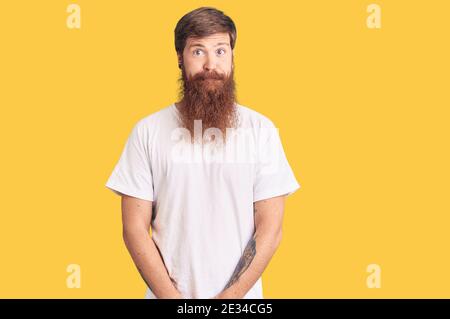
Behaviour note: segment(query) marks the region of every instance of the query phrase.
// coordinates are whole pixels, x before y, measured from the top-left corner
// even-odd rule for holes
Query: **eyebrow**
[[[194,44],[189,45],[189,48],[197,46],[198,47],[206,48],[205,47],[203,44],[198,43],[194,43]],[[229,43],[221,42],[219,43],[218,43],[214,46],[216,47],[222,45],[228,45],[229,47]]]

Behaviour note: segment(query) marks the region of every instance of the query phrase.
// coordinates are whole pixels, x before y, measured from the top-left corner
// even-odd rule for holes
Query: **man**
[[[233,52],[236,41],[236,29],[232,20],[221,11],[208,7],[202,7],[183,16],[175,28],[175,44],[181,76],[180,100],[140,120],[132,130],[119,161],[105,185],[122,197],[123,238],[137,269],[148,286],[145,298],[263,298],[261,275],[280,243],[285,197],[300,188],[286,159],[278,134],[273,134],[274,125],[267,117],[237,103],[235,95]]]

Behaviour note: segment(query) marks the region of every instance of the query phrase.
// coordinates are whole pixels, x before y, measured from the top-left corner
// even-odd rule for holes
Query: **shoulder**
[[[237,104],[237,106],[240,118],[242,123],[241,124],[245,126],[249,125],[253,127],[271,127],[271,128],[275,127],[275,126],[273,122],[270,118],[263,114],[247,106],[239,104]]]
[[[139,119],[134,125],[132,129],[132,134],[141,139],[147,139],[152,136],[153,136],[155,132],[160,131],[161,127],[173,120],[173,104],[162,108]]]
[[[163,123],[171,118],[173,114],[173,109],[174,105],[172,103],[171,105],[163,107],[157,111],[150,114],[140,119],[136,124],[136,126],[139,126],[144,128],[153,126],[159,123],[163,122]]]

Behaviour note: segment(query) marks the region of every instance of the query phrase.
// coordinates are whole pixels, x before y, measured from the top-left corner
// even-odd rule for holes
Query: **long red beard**
[[[236,125],[236,104],[234,74],[233,69],[228,76],[219,74],[215,72],[203,72],[195,74],[192,78],[187,78],[184,67],[182,67],[182,75],[179,80],[183,84],[180,91],[181,104],[178,109],[180,114],[180,119],[182,127],[186,128],[191,132],[191,136],[194,136],[194,120],[201,120],[203,133],[207,128],[217,128],[221,130],[224,137],[226,136],[226,128],[234,128]]]

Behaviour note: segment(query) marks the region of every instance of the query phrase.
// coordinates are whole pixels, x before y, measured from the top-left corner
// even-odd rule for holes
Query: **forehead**
[[[229,45],[230,43],[230,38],[228,33],[216,33],[211,35],[203,37],[188,37],[186,41],[186,47],[188,48],[197,44],[205,46],[212,46],[210,47],[216,46],[216,45],[225,43]]]

